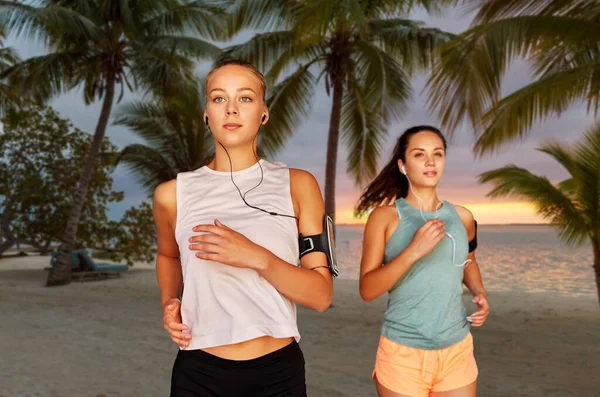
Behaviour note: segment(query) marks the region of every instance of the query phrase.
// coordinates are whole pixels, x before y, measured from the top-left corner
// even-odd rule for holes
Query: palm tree
[[[525,137],[534,123],[541,121],[552,115],[559,115],[572,105],[581,101],[586,103],[588,111],[597,114],[600,108],[600,0],[573,1],[557,0],[537,0],[523,1],[501,0],[461,0],[460,2],[479,8],[471,28],[441,47],[441,60],[434,66],[434,71],[429,82],[429,102],[432,108],[439,112],[445,127],[452,131],[466,120],[472,125],[477,139],[474,148],[477,155],[496,151],[504,142]],[[534,66],[534,81],[502,98],[501,93],[501,81],[514,58],[524,58]]]
[[[118,110],[114,124],[127,127],[135,134],[144,140],[146,144],[132,144],[125,147],[116,157],[115,164],[125,164],[137,177],[140,184],[147,190],[148,194],[152,194],[159,184],[176,178],[177,173],[196,169],[206,163],[209,155],[213,152],[212,141],[203,119],[204,108],[199,91],[195,91],[186,98],[172,98],[147,102],[140,101],[131,103]]]
[[[266,33],[257,34],[246,43],[227,48],[221,58],[240,58],[251,62],[265,72],[270,87],[284,77],[276,86],[270,96],[271,128],[285,129],[287,137],[308,114],[312,97],[318,81],[324,75],[326,92],[332,99],[327,148],[325,191],[326,212],[335,216],[335,182],[338,148],[341,131],[348,149],[347,168],[358,185],[375,175],[379,154],[386,135],[388,123],[405,112],[411,96],[410,78],[414,72],[430,66],[435,48],[452,36],[437,29],[424,27],[422,23],[405,18],[412,7],[420,5],[431,11],[442,1],[395,1],[351,0],[337,1],[315,0],[299,2],[292,0],[273,0],[251,1],[239,1],[231,23],[235,28],[267,29]],[[318,79],[312,74],[311,69],[319,72]]]
[[[557,142],[544,145],[539,150],[550,155],[565,168],[570,177],[555,186],[545,177],[535,175],[522,168],[512,165],[484,173],[479,176],[480,183],[490,182],[496,185],[487,195],[492,197],[514,196],[532,201],[539,215],[548,220],[559,232],[559,237],[571,246],[581,246],[586,240],[590,242],[593,250],[593,265],[598,293],[600,301],[600,140],[600,123],[587,131],[582,140],[571,146]]]
[[[94,164],[97,160],[115,98],[117,86],[121,88],[121,98],[125,89],[168,95],[187,90],[194,82],[194,64],[191,58],[213,59],[220,51],[217,47],[201,39],[184,36],[193,29],[203,37],[218,39],[224,10],[210,1],[156,0],[141,1],[127,0],[40,0],[32,6],[12,1],[0,1],[0,24],[13,34],[42,40],[48,50],[48,54],[27,59],[4,72],[16,91],[28,98],[39,101],[46,101],[55,96],[77,87],[82,87],[86,105],[102,99],[102,108],[93,139],[80,180],[74,191],[72,205],[55,264],[49,273],[47,285],[68,284],[71,279],[70,252],[75,240],[77,228]]]
[[[21,62],[16,52],[10,47],[5,47],[3,42],[6,37],[5,31],[0,25],[0,73],[12,66],[16,63]],[[9,107],[14,105],[18,102],[17,98],[8,85],[4,83],[0,83],[0,112],[2,112]]]

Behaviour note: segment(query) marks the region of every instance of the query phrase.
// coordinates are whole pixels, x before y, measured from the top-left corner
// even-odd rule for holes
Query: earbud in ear
[[[266,118],[266,115],[263,115],[262,118],[262,122],[264,122]]]
[[[406,172],[407,173],[404,165],[402,165],[401,168],[402,171],[406,176]]]

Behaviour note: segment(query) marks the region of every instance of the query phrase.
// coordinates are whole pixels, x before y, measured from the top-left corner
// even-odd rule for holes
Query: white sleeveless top
[[[299,342],[300,337],[296,322],[296,305],[280,293],[253,269],[240,268],[198,258],[196,252],[189,249],[189,237],[201,234],[193,231],[193,227],[202,224],[214,224],[215,219],[259,245],[264,247],[292,266],[296,266],[299,260],[298,231],[295,219],[281,216],[274,216],[245,205],[231,179],[231,173],[216,171],[205,166],[197,170],[177,174],[177,217],[175,236],[179,247],[184,286],[181,308],[182,322],[187,325],[192,336],[188,350],[206,348],[237,343],[267,335],[278,338],[293,337]],[[258,184],[261,177],[259,162],[265,175],[261,184],[246,195],[246,201],[251,205],[281,214],[295,215],[291,197],[289,168],[285,164],[270,162],[262,159],[249,168],[233,173],[233,179],[243,194]]]

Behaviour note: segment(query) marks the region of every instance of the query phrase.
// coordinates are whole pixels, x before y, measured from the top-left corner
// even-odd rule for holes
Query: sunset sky
[[[546,155],[535,150],[546,139],[558,139],[572,141],[580,138],[593,122],[593,115],[587,115],[585,105],[578,104],[573,107],[559,117],[537,124],[527,140],[506,145],[499,154],[475,160],[471,150],[473,141],[470,130],[466,128],[450,140],[445,171],[439,191],[440,198],[465,206],[471,210],[480,224],[533,223],[543,222],[535,214],[530,205],[512,200],[491,200],[485,197],[490,187],[477,184],[477,174],[509,164],[521,166],[537,174],[544,175],[557,182],[568,175]],[[321,84],[313,101],[313,109],[309,119],[299,126],[295,135],[276,159],[292,167],[305,169],[313,173],[323,190],[326,146],[331,101]],[[396,139],[408,127],[419,124],[439,125],[437,118],[426,110],[423,88],[427,76],[420,75],[413,78],[413,101],[403,118],[389,126],[389,138],[380,157],[380,166],[388,162]],[[74,125],[85,131],[93,133],[100,111],[100,103],[85,107],[82,92],[72,92],[56,99],[52,104],[63,117],[71,119]],[[352,209],[358,199],[361,189],[355,186],[345,171],[347,152],[342,139],[340,146],[336,195],[338,223],[352,223],[361,221],[354,218]],[[128,171],[119,167],[113,175],[115,180],[114,189],[125,190],[125,200],[111,208],[111,216],[118,217],[127,208],[147,198]],[[464,31],[470,25],[471,17],[456,9],[448,9],[443,16],[432,17],[423,12],[416,12],[411,17],[425,22],[428,26],[437,27],[453,33]],[[508,93],[530,82],[530,70],[526,64],[520,62],[513,65],[504,81],[503,92]],[[124,128],[109,126],[107,134],[113,143],[121,147],[138,140]],[[4,45],[16,47],[23,58],[40,54],[42,48],[26,41],[9,38]],[[249,32],[237,37],[233,42],[238,43],[252,37]],[[132,95],[125,95],[121,105],[132,99]]]

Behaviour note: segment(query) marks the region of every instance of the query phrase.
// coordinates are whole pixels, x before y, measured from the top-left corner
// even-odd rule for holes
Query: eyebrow
[[[416,151],[425,151],[425,149],[421,148],[415,148],[411,150],[411,152]],[[437,150],[442,150],[443,152],[444,148],[442,147],[438,147],[434,149],[434,151]]]
[[[236,92],[247,91],[251,91],[255,94],[257,93],[251,88],[247,87],[243,87],[238,89],[237,88]],[[208,93],[210,94],[215,91],[218,91],[225,92],[225,90],[221,88],[214,88]]]

